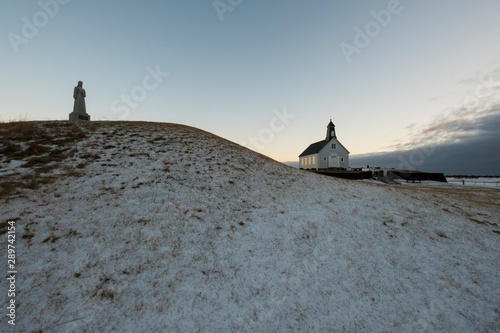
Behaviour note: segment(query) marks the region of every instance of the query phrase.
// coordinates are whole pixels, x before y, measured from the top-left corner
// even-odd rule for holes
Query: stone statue
[[[86,93],[84,88],[83,90],[83,82],[79,81],[77,86],[74,89],[73,97],[75,101],[73,111],[69,116],[69,120],[85,120],[89,121],[91,116],[87,114],[86,109],[85,101]]]

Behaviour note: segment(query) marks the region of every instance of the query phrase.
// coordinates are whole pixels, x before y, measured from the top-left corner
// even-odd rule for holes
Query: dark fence
[[[313,172],[324,175],[338,178],[349,179],[371,179],[372,177],[372,172],[370,171],[350,171],[322,170],[310,170]]]
[[[401,171],[389,171],[388,174],[390,178],[394,179],[401,178],[405,180],[414,182],[417,181],[430,180],[432,181],[447,182],[446,178],[443,173],[416,172],[407,171],[409,172]]]

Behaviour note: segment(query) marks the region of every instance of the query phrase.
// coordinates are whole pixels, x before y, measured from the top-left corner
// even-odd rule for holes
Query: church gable
[[[336,138],[332,138],[331,140],[324,145],[320,151],[320,154],[326,152],[337,151],[341,152],[342,151],[348,154],[350,154],[350,153]]]

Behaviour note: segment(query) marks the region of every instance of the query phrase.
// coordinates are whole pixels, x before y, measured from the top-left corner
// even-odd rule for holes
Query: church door
[[[329,168],[338,167],[339,165],[338,161],[338,157],[336,156],[329,156]]]

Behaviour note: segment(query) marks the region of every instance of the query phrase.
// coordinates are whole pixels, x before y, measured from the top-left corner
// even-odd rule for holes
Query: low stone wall
[[[312,172],[328,176],[337,177],[335,178],[352,179],[371,179],[372,177],[372,172],[370,171],[361,171],[333,170],[309,170],[312,171]]]
[[[416,172],[408,171],[389,171],[388,176],[393,179],[403,179],[409,181],[420,181],[427,180],[443,182],[447,182],[446,178],[443,173]]]

